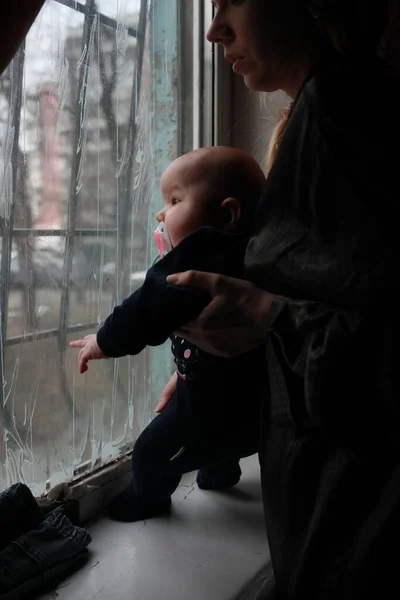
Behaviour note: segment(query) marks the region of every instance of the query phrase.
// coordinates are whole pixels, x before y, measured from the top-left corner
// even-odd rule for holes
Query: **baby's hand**
[[[88,368],[87,364],[90,360],[103,359],[109,358],[100,348],[97,343],[97,338],[96,334],[90,334],[81,339],[70,342],[70,347],[81,348],[78,357],[79,372],[82,374],[86,372]]]

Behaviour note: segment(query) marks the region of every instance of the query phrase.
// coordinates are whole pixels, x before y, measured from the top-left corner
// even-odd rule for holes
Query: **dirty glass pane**
[[[93,362],[85,376],[79,375],[76,365],[77,351],[68,348],[69,341],[95,331],[116,303],[140,286],[148,266],[154,256],[150,233],[154,228],[154,215],[160,205],[159,179],[168,162],[190,146],[192,132],[187,107],[191,105],[192,85],[186,86],[184,76],[177,78],[180,56],[189,54],[187,25],[183,39],[177,0],[162,2],[146,0],[47,0],[22,47],[0,80],[0,375],[2,382],[0,401],[0,490],[17,481],[24,481],[38,494],[63,481],[69,481],[100,466],[131,448],[134,440],[151,418],[160,389],[173,368],[168,347],[145,350],[140,356]],[[185,7],[189,15],[191,2]]]

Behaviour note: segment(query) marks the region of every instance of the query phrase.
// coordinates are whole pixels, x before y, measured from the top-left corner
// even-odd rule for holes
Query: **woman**
[[[229,356],[249,350],[266,340],[271,399],[263,409],[261,464],[265,514],[278,597],[287,600],[381,598],[396,597],[400,591],[396,568],[400,557],[396,542],[400,535],[400,389],[395,352],[400,332],[397,270],[400,260],[396,214],[398,199],[399,86],[389,74],[382,43],[391,39],[386,2],[382,0],[367,2],[359,0],[217,0],[215,17],[207,39],[224,47],[225,55],[250,89],[265,92],[283,89],[294,101],[260,204],[245,262],[250,283],[194,271],[171,276],[170,283],[199,286],[209,291],[213,299],[197,321],[177,333],[209,352]]]

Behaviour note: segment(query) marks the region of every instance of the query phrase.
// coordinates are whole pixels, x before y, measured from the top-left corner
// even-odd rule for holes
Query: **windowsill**
[[[103,515],[89,528],[94,541],[89,547],[90,558],[84,567],[62,583],[56,590],[58,600],[127,600],[154,600],[159,597],[168,600],[253,600],[267,597],[272,584],[272,572],[263,516],[257,456],[242,460],[243,475],[240,483],[227,493],[200,491],[194,482],[195,474],[186,474],[174,495],[171,515],[130,524],[113,522]],[[50,600],[56,596],[54,591],[41,596],[41,600]]]

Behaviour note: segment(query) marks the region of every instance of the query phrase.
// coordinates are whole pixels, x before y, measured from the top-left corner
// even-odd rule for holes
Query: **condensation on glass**
[[[40,494],[61,481],[69,481],[102,465],[124,452],[151,418],[160,385],[172,368],[167,351],[145,351],[137,357],[92,362],[85,376],[77,373],[77,351],[67,347],[70,340],[94,332],[115,304],[139,286],[154,254],[149,234],[154,227],[154,215],[161,202],[158,188],[160,175],[170,160],[190,145],[190,118],[186,124],[183,107],[190,105],[190,90],[185,88],[183,72],[178,78],[180,47],[178,0],[159,1],[121,0],[48,0],[12,63],[0,79],[0,215],[1,237],[0,337],[2,392],[0,399],[0,490],[20,480]]]

